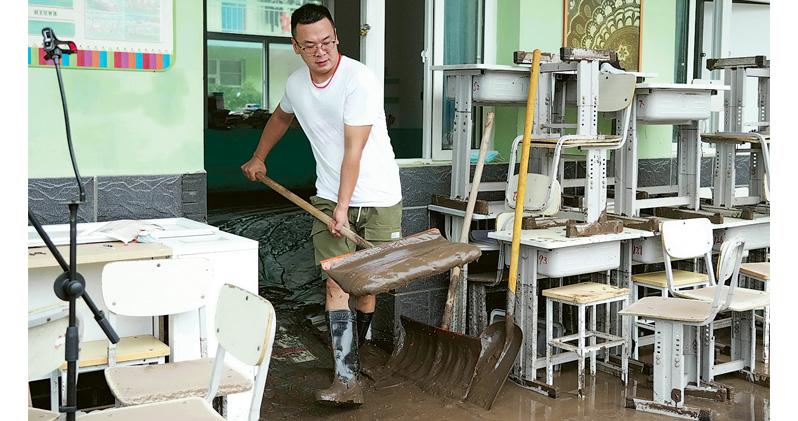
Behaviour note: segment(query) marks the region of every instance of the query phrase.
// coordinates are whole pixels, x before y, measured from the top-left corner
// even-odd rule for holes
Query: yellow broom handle
[[[515,215],[513,227],[511,253],[510,269],[508,283],[508,287],[513,294],[515,293],[517,280],[518,264],[520,249],[520,239],[524,204],[524,200],[527,177],[533,119],[535,111],[537,94],[541,52],[539,49],[534,49],[532,64],[530,71],[530,79],[526,109],[525,124],[522,143],[522,149],[515,206]]]

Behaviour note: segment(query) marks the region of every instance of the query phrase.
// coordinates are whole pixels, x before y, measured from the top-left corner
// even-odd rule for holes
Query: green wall
[[[175,50],[171,66],[164,72],[69,69],[62,70],[75,151],[82,176],[168,174],[199,172],[203,170],[203,9],[201,1],[175,1],[174,6],[174,28]],[[52,68],[28,68],[28,178],[72,176],[66,141],[61,104],[55,72]]]
[[[503,0],[498,2],[497,19],[497,64],[512,64],[512,52],[518,50],[530,51],[537,48],[545,52],[558,52],[562,44],[562,30],[563,2],[552,0]],[[676,8],[675,2],[663,1],[643,0],[643,13],[642,72],[656,73],[658,77],[647,80],[659,83],[673,82],[675,59]],[[497,107],[496,123],[495,147],[503,157],[508,157],[512,139],[523,132],[524,122],[524,107]],[[658,158],[669,157],[671,153],[672,126],[658,126],[638,125],[640,158]]]

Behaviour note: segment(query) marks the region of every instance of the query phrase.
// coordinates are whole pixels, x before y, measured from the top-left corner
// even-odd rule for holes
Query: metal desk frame
[[[516,319],[521,323],[524,334],[524,342],[510,377],[521,386],[538,379],[537,370],[546,367],[545,358],[537,358],[537,327],[539,308],[537,297],[538,293],[538,267],[542,252],[569,247],[597,245],[609,242],[620,242],[620,263],[617,269],[619,287],[629,286],[631,277],[631,240],[645,236],[647,232],[627,228],[620,234],[595,235],[591,237],[565,238],[564,228],[555,228],[563,231],[561,239],[535,238],[535,231],[543,232],[550,229],[540,230],[528,230],[522,232],[519,266],[519,289],[516,299]],[[494,238],[506,245],[512,241],[510,232],[489,233],[489,238]],[[617,327],[617,320],[607,325],[621,332],[623,337],[629,337],[629,325],[625,322]],[[575,356],[564,354],[560,357],[554,357],[554,365],[576,360]],[[574,276],[598,272],[591,270],[586,270],[572,274]],[[614,312],[608,310],[607,315]]]

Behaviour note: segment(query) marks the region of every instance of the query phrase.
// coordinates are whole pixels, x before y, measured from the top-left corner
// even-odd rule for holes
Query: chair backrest
[[[65,359],[65,335],[68,324],[68,318],[63,317],[55,319],[44,319],[41,323],[34,326],[30,326],[28,332],[28,379],[34,379],[43,378],[61,366]]]
[[[168,259],[114,262],[106,264],[102,272],[102,281],[103,297],[106,307],[115,314],[134,317],[170,315],[198,309],[205,306],[209,286],[212,279],[212,271],[209,261],[201,258],[182,258],[178,259]]]
[[[561,203],[561,188],[560,183],[556,179],[552,180],[547,176],[540,174],[532,173],[528,173],[524,198],[524,210],[535,210],[533,213],[537,215],[548,216],[554,215],[559,211]],[[518,183],[518,174],[513,174],[508,180],[507,187],[505,193],[505,204],[510,209],[515,209]],[[551,185],[551,192],[548,190]]]
[[[272,303],[258,295],[226,283],[220,290],[216,309],[215,324],[218,346],[207,400],[211,401],[216,394],[223,369],[225,354],[229,352],[238,360],[246,364],[258,367],[253,389],[253,396],[250,408],[249,420],[255,421],[259,419],[261,403],[276,331],[276,316]]]
[[[712,304],[712,311],[710,316],[707,321],[714,319],[718,312],[725,310],[730,305],[739,274],[740,267],[744,252],[744,242],[740,236],[736,236],[726,240],[721,244],[717,268],[717,285]],[[729,280],[728,288],[722,288],[726,281]]]
[[[599,95],[598,112],[616,112],[622,110],[630,105],[633,101],[635,91],[636,77],[633,73],[617,73],[601,72],[599,76]]]
[[[703,258],[706,266],[710,285],[715,285],[715,276],[713,271],[711,254],[714,240],[711,222],[706,218],[694,218],[696,219],[672,220],[663,222],[660,227],[665,269],[669,290],[674,295],[678,295],[674,286],[671,259],[682,259]]]
[[[661,233],[663,248],[666,257],[673,259],[687,259],[691,258],[702,257],[711,252],[714,240],[711,222],[706,218],[694,218],[696,219],[672,220],[663,222],[661,228]]]

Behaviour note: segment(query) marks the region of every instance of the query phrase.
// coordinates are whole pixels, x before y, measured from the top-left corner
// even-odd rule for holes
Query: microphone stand
[[[59,407],[59,412],[66,413],[66,421],[74,421],[77,409],[77,363],[79,359],[79,341],[76,312],[76,300],[82,298],[94,316],[94,318],[110,341],[115,344],[119,342],[119,338],[101,310],[99,310],[85,289],[85,279],[77,270],[77,214],[80,203],[85,203],[85,192],[81,182],[73,148],[66,102],[60,68],[61,54],[72,54],[78,51],[73,42],[58,40],[51,28],[43,28],[42,33],[46,60],[53,60],[58,80],[64,114],[67,139],[71,161],[79,191],[79,200],[68,203],[70,232],[69,255],[69,265],[64,259],[32,212],[28,209],[28,219],[64,271],[54,282],[53,289],[58,298],[69,303],[69,319],[65,339],[65,360],[67,364],[67,395],[66,404]]]

